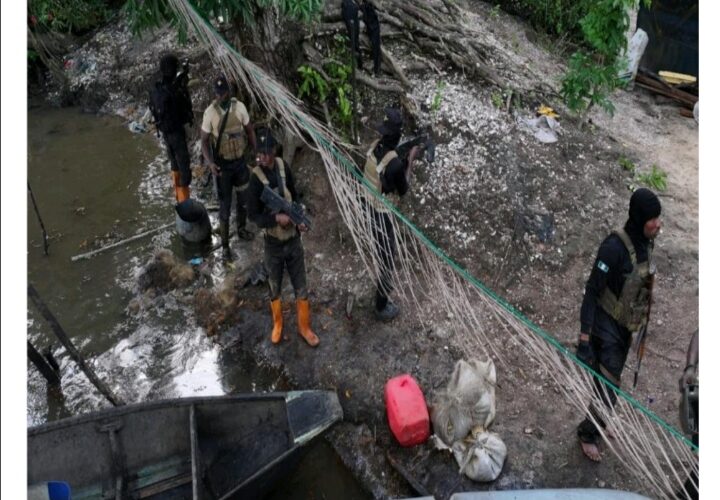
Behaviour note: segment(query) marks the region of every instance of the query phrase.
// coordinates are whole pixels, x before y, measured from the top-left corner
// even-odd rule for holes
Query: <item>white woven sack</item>
[[[475,481],[484,482],[494,481],[499,476],[507,455],[507,447],[497,434],[489,432],[480,432],[474,437],[470,437],[466,440],[454,442],[452,449],[454,456],[460,468],[460,472]]]

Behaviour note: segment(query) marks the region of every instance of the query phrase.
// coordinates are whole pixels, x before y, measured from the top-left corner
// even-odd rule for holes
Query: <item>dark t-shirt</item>
[[[275,216],[267,209],[261,199],[261,197],[264,185],[256,175],[252,174],[250,180],[248,188],[247,205],[248,218],[260,228],[271,228],[276,226]],[[298,201],[293,175],[289,165],[285,163],[285,186],[291,194],[293,201]],[[279,185],[280,177],[277,165],[271,170],[262,168],[268,180],[270,189],[273,189]],[[282,197],[284,193],[279,193]]]

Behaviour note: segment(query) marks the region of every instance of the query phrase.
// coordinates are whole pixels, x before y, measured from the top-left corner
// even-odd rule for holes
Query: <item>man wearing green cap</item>
[[[245,228],[247,215],[246,210],[246,191],[249,179],[249,171],[245,163],[244,154],[248,143],[254,149],[256,145],[255,133],[246,108],[242,102],[231,96],[229,84],[224,76],[220,75],[214,80],[214,90],[216,98],[204,112],[201,130],[202,153],[215,178],[220,207],[219,215],[221,240],[224,250],[229,253],[229,222],[233,190],[236,192],[236,220],[238,237],[244,240],[253,240],[254,234]],[[211,134],[213,138],[212,145],[210,140]]]
[[[648,189],[640,188],[633,193],[630,200],[629,217],[623,228],[613,231],[601,244],[586,286],[581,311],[581,330],[578,343],[577,357],[605,378],[615,387],[620,387],[620,379],[631,343],[633,332],[637,332],[646,324],[651,300],[652,282],[655,271],[653,256],[654,241],[661,228],[661,204],[656,195]],[[577,431],[583,453],[592,461],[601,461],[600,447],[601,434],[595,422],[605,429],[606,425],[592,403],[588,411],[594,418],[587,417],[579,426]],[[613,407],[618,399],[615,391],[605,386],[598,378],[594,377],[596,395],[605,406]]]
[[[248,210],[250,219],[263,230],[265,243],[265,265],[269,275],[269,282],[273,329],[271,335],[271,343],[278,344],[282,338],[283,320],[281,298],[281,288],[284,269],[287,268],[296,298],[298,329],[299,333],[311,347],[319,345],[319,339],[311,329],[310,312],[304,260],[304,251],[300,234],[308,230],[305,224],[295,225],[286,213],[273,213],[262,200],[263,190],[267,187],[290,203],[297,199],[294,177],[290,168],[281,158],[276,157],[276,142],[268,128],[258,129],[258,140],[256,160],[258,166],[253,169],[248,190]]]

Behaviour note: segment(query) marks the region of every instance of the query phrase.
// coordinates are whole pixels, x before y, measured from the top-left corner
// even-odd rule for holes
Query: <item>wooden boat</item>
[[[290,471],[300,459],[307,444],[343,417],[336,393],[327,391],[297,391],[297,392],[175,399],[124,406],[46,424],[28,430],[28,487],[57,480],[70,484],[73,499],[186,499],[201,500],[257,497],[270,490],[276,480]]]

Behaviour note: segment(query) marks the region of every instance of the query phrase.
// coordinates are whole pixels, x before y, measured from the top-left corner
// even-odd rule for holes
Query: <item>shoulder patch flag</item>
[[[607,273],[609,271],[609,267],[603,262],[604,261],[598,260],[597,265],[598,268],[603,272]]]

